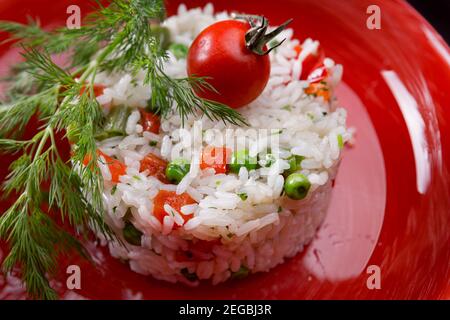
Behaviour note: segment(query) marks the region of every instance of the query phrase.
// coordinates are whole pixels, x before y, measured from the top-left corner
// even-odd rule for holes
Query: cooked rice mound
[[[320,95],[308,94],[309,82],[300,80],[302,61],[308,53],[317,50],[319,42],[308,39],[301,43],[293,37],[293,31],[288,29],[278,36],[278,40],[287,39],[280,47],[270,53],[271,73],[269,83],[260,97],[249,105],[238,110],[249,123],[249,127],[238,127],[211,121],[201,115],[189,117],[182,128],[180,117],[174,112],[161,122],[159,134],[144,131],[140,121],[139,108],[145,108],[151,95],[149,87],[143,85],[144,74],[98,74],[96,81],[107,87],[97,99],[107,112],[114,105],[125,105],[136,109],[129,116],[126,127],[127,136],[111,138],[98,142],[99,149],[106,155],[117,159],[126,165],[126,175],[120,176],[118,184],[113,181],[109,167],[99,160],[99,165],[105,181],[104,198],[106,221],[127,246],[112,242],[107,242],[113,256],[127,261],[133,271],[167,281],[195,285],[204,279],[216,284],[231,278],[239,278],[254,272],[267,271],[301,251],[311,240],[324,219],[330,199],[332,183],[338,168],[343,145],[352,139],[351,131],[346,128],[346,111],[338,106],[332,91],[341,80],[342,67],[329,58],[324,61],[330,75],[327,82],[330,93],[329,101]],[[205,7],[188,10],[182,5],[176,15],[167,19],[164,24],[171,32],[172,42],[188,46],[203,29],[216,21],[229,19],[228,12],[214,13],[210,4]],[[234,151],[246,148],[260,160],[260,167],[250,171],[243,167],[238,173],[218,174],[212,169],[201,170],[199,163],[203,146],[225,146]],[[147,171],[140,172],[140,162],[151,153],[169,162],[180,157],[191,161],[189,172],[178,185],[162,182]],[[300,172],[309,180],[311,187],[305,200],[290,200],[283,192],[285,177],[282,173],[289,168],[288,158],[293,155],[302,156]],[[161,190],[173,191],[180,195],[186,194],[195,202],[176,210],[168,204],[163,207],[167,214],[162,220],[154,215],[154,199]],[[177,59],[171,52],[164,69],[169,76],[176,78],[186,77],[186,59]],[[129,223],[141,233],[140,243],[129,244],[123,236],[124,229]],[[274,157],[269,164],[261,156],[270,150]],[[303,50],[299,55],[296,49],[300,44]]]

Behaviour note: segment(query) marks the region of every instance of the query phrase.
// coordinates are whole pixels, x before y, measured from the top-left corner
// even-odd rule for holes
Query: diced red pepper
[[[160,120],[158,116],[150,112],[145,111],[141,109],[140,111],[141,117],[141,124],[143,128],[143,130],[157,134],[159,133],[160,125]]]
[[[145,158],[141,160],[140,165],[140,170],[141,172],[147,170],[149,171],[149,175],[153,176],[160,180],[161,182],[168,183],[165,173],[166,168],[168,164],[168,162],[151,153],[150,153],[145,156]]]
[[[127,168],[125,164],[124,164],[120,161],[107,155],[100,150],[97,150],[97,155],[98,157],[102,156],[107,164],[111,174],[111,181],[115,183],[119,183],[119,177],[126,174],[126,170]],[[86,166],[91,162],[92,158],[90,155],[86,155],[84,159],[83,160],[83,164]]]
[[[101,84],[94,84],[93,87],[93,89],[95,97],[102,96],[105,88],[105,86]],[[84,94],[86,90],[86,85],[83,85],[80,91],[80,95]]]
[[[162,223],[167,213],[164,209],[164,205],[167,204],[177,211],[180,212],[183,206],[197,203],[187,193],[183,193],[179,195],[175,191],[160,190],[156,196],[153,201],[154,208],[153,209],[153,215]],[[180,214],[183,219],[185,223],[190,220],[193,216],[192,214],[188,215],[184,215],[180,213]],[[173,229],[181,227],[176,224],[175,223]]]
[[[223,147],[215,147],[209,146],[203,149],[200,167],[203,170],[208,168],[212,168],[215,170],[216,174],[225,173],[227,172],[227,164],[229,161],[232,152],[231,149]]]
[[[300,77],[301,81],[307,79],[309,75],[323,64],[323,60],[325,59],[325,53],[323,49],[319,46],[316,53],[314,54],[310,54],[303,60],[302,65],[302,71]],[[302,49],[303,48],[299,45],[294,48],[295,52],[296,50],[297,56],[301,53]]]
[[[324,80],[328,77],[328,72],[327,68],[323,65],[321,65],[310,73],[307,78],[310,82],[311,83],[316,83],[320,82]]]

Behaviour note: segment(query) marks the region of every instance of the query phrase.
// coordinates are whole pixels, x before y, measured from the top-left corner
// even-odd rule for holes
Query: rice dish
[[[141,109],[147,107],[151,94],[150,87],[143,85],[144,73],[98,74],[96,80],[106,88],[97,99],[107,114],[113,106],[125,105],[133,109],[126,122],[126,136],[114,137],[98,141],[98,147],[104,156],[100,156],[99,166],[104,179],[104,199],[106,221],[125,245],[112,241],[106,242],[113,257],[127,261],[134,272],[171,282],[181,282],[193,286],[204,280],[216,284],[251,273],[267,271],[301,251],[312,239],[324,219],[330,199],[333,183],[343,151],[342,146],[352,139],[352,133],[346,126],[346,110],[339,107],[332,91],[342,78],[342,66],[327,58],[323,61],[328,73],[329,99],[307,92],[311,84],[309,80],[299,80],[303,62],[309,54],[318,50],[319,43],[309,38],[302,42],[294,38],[292,29],[286,29],[276,37],[280,42],[286,38],[285,42],[270,53],[271,68],[269,81],[259,98],[238,110],[249,123],[248,127],[228,125],[202,117],[189,116],[184,125],[176,112],[162,119],[157,133],[143,130]],[[177,14],[168,18],[163,24],[170,32],[172,42],[189,47],[197,35],[206,27],[218,21],[230,19],[228,12],[214,13],[213,6],[209,3],[206,7],[188,10],[181,4]],[[250,171],[244,166],[236,172],[218,173],[212,168],[202,168],[201,163],[203,149],[226,146],[232,153],[245,149],[258,163]],[[168,162],[181,158],[189,161],[189,171],[178,184],[163,181],[140,167],[149,153]],[[308,179],[310,186],[305,199],[293,200],[286,196],[284,188],[292,157],[298,160],[298,172]],[[155,199],[162,190],[193,200],[178,209],[168,204],[163,204],[164,216],[155,214]],[[171,78],[186,78],[186,58],[178,58],[169,51],[169,58],[163,69]],[[126,165],[126,172],[115,182],[105,157],[116,159]],[[131,227],[139,241],[128,241],[124,234]]]

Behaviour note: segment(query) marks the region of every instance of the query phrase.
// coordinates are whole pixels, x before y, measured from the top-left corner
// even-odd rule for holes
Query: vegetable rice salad
[[[220,85],[228,82],[217,77],[232,77],[235,83],[225,96],[218,94],[229,105],[237,105],[248,126],[230,125],[196,114],[182,121],[174,106],[165,118],[158,117],[152,109],[150,86],[143,85],[145,74],[132,75],[127,73],[99,74],[96,81],[102,86],[104,92],[96,98],[104,108],[109,119],[98,143],[100,158],[99,165],[105,181],[104,200],[108,223],[126,244],[108,242],[111,252],[115,257],[128,261],[133,271],[172,282],[178,281],[193,285],[204,279],[211,280],[213,284],[259,271],[266,271],[297,253],[311,240],[324,217],[329,201],[332,181],[335,175],[343,146],[352,136],[345,126],[346,111],[336,106],[333,90],[341,79],[342,67],[329,58],[325,58],[318,42],[311,39],[301,42],[293,37],[292,29],[285,29],[271,40],[272,45],[283,43],[264,56],[255,55],[254,68],[259,71],[255,74],[248,70],[233,70],[232,61],[214,61],[214,55],[203,62],[197,62],[202,49],[193,46],[213,35],[219,25],[219,38],[210,41],[223,41],[224,34],[236,23],[247,31],[250,25],[240,20],[232,20],[227,12],[214,14],[212,4],[202,8],[187,10],[185,6],[180,6],[178,14],[167,19],[162,26],[167,34],[168,58],[163,67],[169,77],[186,78],[192,61],[207,70],[219,69],[214,80]],[[246,77],[268,78],[256,98],[248,98],[249,91]],[[216,92],[209,92],[209,98],[215,98]],[[213,34],[205,34],[206,27]]]
[[[0,217],[0,238],[6,240],[10,249],[3,263],[7,271],[19,266],[30,297],[50,299],[58,297],[51,285],[52,272],[59,269],[58,255],[75,251],[88,256],[83,237],[93,233],[113,256],[128,264],[132,271],[159,279],[194,286],[203,281],[216,284],[232,279],[240,279],[252,273],[267,271],[301,251],[312,239],[324,219],[344,146],[352,142],[352,130],[346,127],[346,111],[338,105],[334,90],[342,79],[343,67],[327,57],[319,42],[310,38],[300,41],[289,27],[292,18],[277,26],[271,25],[265,16],[234,12],[215,12],[212,4],[188,10],[183,4],[175,15],[167,17],[163,0],[112,0],[108,7],[100,7],[86,18],[79,29],[60,28],[48,32],[32,21],[27,25],[0,20],[0,29],[21,45],[24,60],[13,67],[5,99],[0,108],[0,151],[18,153],[2,188],[5,195],[17,195],[12,205]],[[40,122],[29,139],[21,133],[36,120]],[[68,61],[56,63],[55,55],[62,55]],[[60,220],[68,227],[61,228]]]

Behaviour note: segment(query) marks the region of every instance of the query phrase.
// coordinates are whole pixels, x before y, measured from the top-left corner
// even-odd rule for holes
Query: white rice
[[[267,271],[300,251],[312,238],[323,220],[331,194],[331,187],[341,155],[338,137],[345,143],[351,140],[353,134],[346,127],[346,111],[338,106],[334,97],[329,103],[304,93],[310,82],[299,80],[303,61],[307,55],[317,50],[320,42],[309,39],[303,41],[301,54],[296,58],[295,47],[301,43],[292,37],[292,29],[287,29],[279,35],[278,40],[288,39],[270,54],[271,74],[268,84],[263,93],[253,102],[239,110],[250,124],[250,128],[225,127],[222,122],[215,123],[203,117],[189,117],[181,129],[181,118],[175,112],[161,122],[160,134],[145,132],[140,124],[140,114],[138,110],[131,113],[126,126],[127,137],[109,139],[98,143],[100,150],[126,164],[127,172],[115,187],[107,165],[100,166],[105,182],[104,198],[107,221],[121,239],[126,213],[131,213],[131,222],[142,233],[141,246],[127,245],[127,250],[117,243],[109,243],[111,254],[115,257],[128,260],[133,271],[167,281],[195,285],[201,280],[209,280],[214,284],[225,281],[243,266],[251,272]],[[244,166],[237,174],[215,174],[213,169],[199,170],[200,151],[195,145],[226,146],[233,150],[248,148],[251,155],[261,153],[272,146],[275,140],[281,148],[271,150],[276,159],[271,166],[248,171]],[[144,107],[150,96],[150,88],[143,85],[144,74],[139,72],[134,79],[128,74],[99,74],[96,81],[107,87],[97,100],[106,108],[112,104],[125,104],[131,107]],[[169,17],[164,23],[171,33],[174,42],[190,45],[197,34],[213,22],[230,18],[226,12],[214,14],[212,4],[205,7],[188,10],[181,4],[176,16]],[[181,157],[191,160],[190,171],[178,185],[165,184],[144,172],[139,172],[140,162],[150,152],[168,161]],[[311,188],[306,198],[300,201],[291,200],[282,194],[284,182],[283,171],[289,168],[287,158],[292,155],[304,156],[301,173],[308,178]],[[179,212],[168,204],[163,207],[167,214],[161,222],[153,214],[153,200],[160,190],[187,194],[198,203],[183,206]],[[210,252],[197,253],[201,258],[190,261],[179,261],[176,254],[189,252],[192,245],[199,241],[214,241]],[[171,53],[164,70],[170,77],[186,77],[186,59],[176,59]],[[338,84],[342,76],[342,67],[327,57],[323,63],[329,68],[331,89]],[[185,276],[186,270],[195,277],[188,280]],[[157,146],[149,146],[149,141],[156,141]],[[241,199],[240,194],[246,194],[246,199]],[[192,216],[185,224],[186,216]]]

